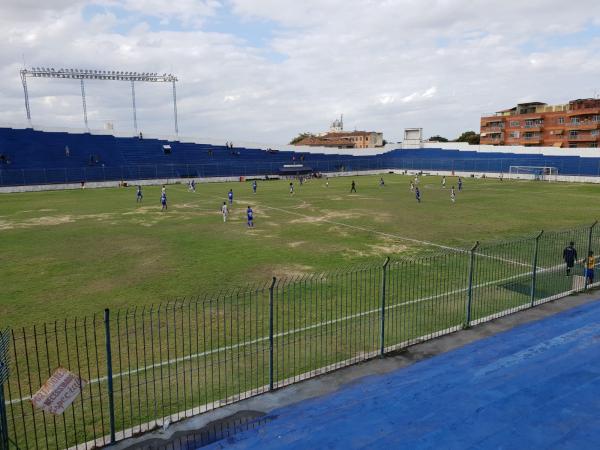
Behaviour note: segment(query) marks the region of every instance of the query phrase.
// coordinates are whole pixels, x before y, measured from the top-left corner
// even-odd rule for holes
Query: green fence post
[[[380,325],[380,330],[381,334],[380,341],[380,355],[383,359],[385,352],[385,313],[386,293],[386,289],[387,267],[391,258],[387,257],[383,265],[381,294],[381,302]]]
[[[7,415],[5,404],[4,389],[4,385],[0,379],[0,450],[8,450],[8,438]]]
[[[274,386],[274,320],[274,300],[274,296],[273,294],[274,290],[274,286],[276,282],[276,277],[273,277],[271,285],[269,289],[269,390],[273,390]]]
[[[4,383],[8,381],[9,373],[9,336],[8,329],[0,330],[0,450],[8,450],[9,446],[9,435],[7,415],[8,414],[5,402],[4,387]]]
[[[589,254],[590,251],[592,251],[592,241],[593,231],[598,222],[599,221],[595,221],[590,227],[589,231],[588,240],[588,247],[584,262],[585,272],[585,279],[584,290],[587,290],[588,286],[587,267],[587,258]]]
[[[532,266],[532,276],[530,293],[531,303],[531,307],[535,306],[534,305],[536,289],[536,282],[537,264],[538,256],[539,240],[544,233],[543,229],[535,238],[535,245]]]
[[[113,376],[111,342],[110,327],[110,312],[108,308],[104,312],[105,335],[106,347],[107,369],[108,395],[110,438],[110,443],[112,444],[116,442],[115,427],[114,397]]]
[[[466,322],[465,326],[468,327],[470,326],[472,311],[472,299],[473,277],[475,257],[475,251],[480,245],[479,241],[477,241],[470,251],[469,277],[468,280],[468,290],[466,310]]]

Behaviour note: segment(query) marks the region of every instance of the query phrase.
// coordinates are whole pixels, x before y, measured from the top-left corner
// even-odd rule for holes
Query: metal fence
[[[228,159],[202,164],[171,164],[112,166],[105,166],[100,164],[84,167],[13,169],[0,167],[0,186],[60,184],[87,182],[124,181],[152,179],[227,177],[278,175],[283,165],[291,163],[290,158],[275,157],[256,160],[240,158]],[[303,163],[316,172],[338,172],[378,170],[402,170],[434,172],[509,173],[510,166],[536,166],[555,167],[559,175],[567,175],[596,177],[600,176],[600,159],[586,158],[509,158],[444,158],[439,156],[419,158],[383,155],[341,158],[312,158],[309,154]]]
[[[406,259],[387,260],[380,264],[282,280],[273,278],[269,283],[197,298],[185,298],[155,306],[114,311],[83,318],[66,318],[45,324],[16,328],[1,333],[9,349],[10,373],[0,388],[6,419],[0,424],[9,433],[1,448],[91,448],[105,445],[225,405],[362,361],[381,356],[417,343],[596,286],[588,283],[583,275],[584,259],[590,250],[600,250],[600,236],[595,225],[567,230],[541,233],[517,240],[478,244],[469,249]],[[53,415],[34,408],[30,399],[57,367],[65,367],[89,382],[74,403],[62,415]],[[580,254],[570,276],[566,276],[563,249],[572,240]]]

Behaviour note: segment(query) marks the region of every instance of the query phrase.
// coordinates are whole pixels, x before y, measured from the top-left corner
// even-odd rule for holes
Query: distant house
[[[344,148],[371,148],[383,146],[383,134],[378,132],[368,131],[343,131],[343,115],[332,123],[329,131],[320,134],[316,136],[308,136],[294,144],[298,146],[318,146]]]

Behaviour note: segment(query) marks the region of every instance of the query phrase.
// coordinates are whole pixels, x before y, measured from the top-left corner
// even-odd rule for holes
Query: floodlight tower
[[[43,68],[35,67],[30,69],[22,69],[20,72],[24,93],[25,105],[28,123],[31,125],[31,111],[30,107],[27,80],[28,77],[36,78],[71,79],[80,80],[81,93],[83,110],[83,118],[86,129],[89,129],[88,125],[86,97],[84,80],[119,81],[129,81],[131,85],[133,123],[136,135],[138,131],[135,89],[135,81],[152,83],[161,82],[172,83],[174,122],[175,133],[178,135],[178,123],[176,97],[176,83],[178,79],[175,75],[169,74],[146,73],[115,71],[71,69],[65,69]]]

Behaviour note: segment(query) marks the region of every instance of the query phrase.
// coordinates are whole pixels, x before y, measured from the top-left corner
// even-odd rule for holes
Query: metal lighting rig
[[[85,86],[84,80],[121,81],[131,82],[131,87],[133,118],[134,128],[137,135],[138,130],[135,91],[135,82],[148,82],[155,83],[159,82],[168,83],[172,83],[173,104],[175,133],[178,134],[178,121],[176,88],[177,76],[170,74],[144,73],[116,71],[72,69],[60,69],[35,67],[30,69],[22,69],[20,73],[24,91],[25,105],[28,122],[31,124],[31,115],[28,90],[27,85],[27,78],[47,78],[70,79],[80,80],[82,102],[83,108],[83,116],[86,129],[89,129],[88,125]]]

